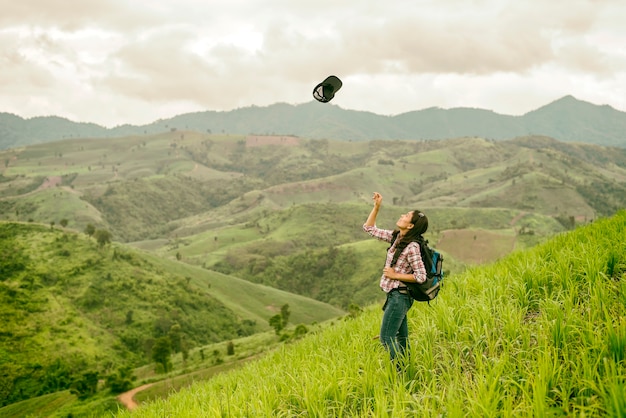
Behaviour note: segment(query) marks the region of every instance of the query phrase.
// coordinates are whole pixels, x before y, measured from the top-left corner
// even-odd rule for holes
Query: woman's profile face
[[[413,225],[411,222],[413,215],[414,211],[409,211],[409,212],[402,214],[398,220],[396,224],[401,230],[405,230],[409,228],[409,226]]]

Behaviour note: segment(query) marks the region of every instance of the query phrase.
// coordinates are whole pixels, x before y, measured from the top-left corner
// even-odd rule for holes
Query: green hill
[[[298,204],[367,202],[373,190],[384,191],[387,204],[398,206],[488,208],[507,208],[566,219],[572,216],[579,222],[613,214],[626,204],[626,150],[579,144],[567,144],[547,138],[533,137],[501,142],[472,138],[422,142],[408,141],[372,141],[365,143],[308,140],[290,137],[243,137],[171,132],[162,135],[95,140],[69,140],[1,152],[0,157],[5,162],[0,175],[0,219],[49,223],[67,219],[71,228],[81,231],[89,224],[111,231],[115,240],[127,242],[178,237],[227,225],[248,223],[249,219]]]
[[[286,304],[290,307],[292,323],[308,324],[341,316],[343,311],[332,306],[303,297],[173,261],[168,261],[120,244],[101,244],[86,235],[40,225],[0,222],[0,229],[0,364],[4,373],[0,376],[0,398],[3,404],[69,388],[87,372],[94,372],[103,377],[115,372],[122,366],[135,366],[152,362],[152,348],[160,338],[168,337],[177,352],[270,329],[268,320]]]
[[[381,191],[385,197],[378,225],[392,229],[399,213],[418,208],[428,213],[431,226],[426,238],[446,255],[445,271],[451,278],[476,265],[501,259],[511,252],[529,248],[556,234],[614,214],[626,205],[626,149],[567,143],[537,136],[499,142],[478,138],[461,138],[438,141],[377,141],[359,142],[305,139],[292,136],[239,136],[171,130],[160,134],[101,139],[72,139],[0,151],[0,218],[3,222],[2,263],[12,274],[2,275],[2,320],[9,324],[2,334],[0,361],[11,365],[2,386],[8,402],[67,388],[84,374],[96,370],[101,378],[115,372],[118,366],[150,363],[153,344],[171,332],[182,334],[188,347],[203,347],[210,343],[269,329],[268,320],[286,304],[292,308],[291,323],[310,323],[337,317],[357,306],[367,306],[379,300],[380,257],[386,246],[368,239],[360,228],[371,207],[371,191]],[[111,233],[113,243],[101,246],[85,232]]]
[[[349,416],[353,417],[466,416],[589,416],[625,416],[626,406],[626,212],[622,211],[615,216],[558,236],[532,249],[514,253],[494,263],[449,278],[435,303],[415,305],[409,313],[411,343],[409,365],[399,376],[376,339],[381,315],[380,306],[373,306],[357,318],[344,321],[325,331],[305,338],[246,366],[148,404],[131,413],[122,410],[117,417],[266,416]]]

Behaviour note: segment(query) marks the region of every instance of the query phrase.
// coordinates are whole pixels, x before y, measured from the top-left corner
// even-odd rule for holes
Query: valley
[[[439,140],[377,140],[356,142],[271,135],[233,135],[174,130],[162,133],[111,138],[69,139],[0,151],[0,238],[0,260],[3,330],[0,351],[3,364],[12,364],[2,383],[2,397],[13,403],[71,389],[89,395],[91,389],[75,387],[88,372],[96,372],[102,381],[118,376],[126,366],[136,378],[141,368],[160,369],[153,357],[158,340],[170,340],[172,373],[189,374],[223,357],[227,347],[207,348],[266,334],[259,347],[276,347],[299,338],[298,332],[347,317],[380,302],[379,264],[386,245],[368,240],[361,228],[371,206],[371,193],[378,190],[385,197],[378,224],[391,229],[400,213],[417,208],[428,214],[431,226],[426,238],[444,254],[446,276],[451,277],[531,248],[555,236],[611,216],[626,206],[626,149],[565,142],[535,135],[504,141],[468,137]],[[269,323],[287,305],[289,312],[288,326],[276,334]],[[132,386],[156,382],[167,377],[166,362],[152,380],[132,381]],[[96,397],[108,409],[116,402]],[[209,361],[208,351],[221,353]],[[251,348],[242,351],[255,356],[258,352]],[[200,363],[200,350],[208,356]]]

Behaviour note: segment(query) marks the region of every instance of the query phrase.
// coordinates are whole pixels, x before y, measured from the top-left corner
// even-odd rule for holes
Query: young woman
[[[421,257],[419,241],[423,240],[423,235],[428,229],[428,219],[422,212],[415,210],[402,214],[396,223],[396,230],[379,229],[376,225],[376,220],[382,201],[382,196],[376,191],[373,195],[374,206],[362,229],[373,237],[391,244],[387,251],[387,255],[380,282],[381,289],[386,292],[387,298],[383,308],[384,313],[381,326],[380,339],[385,348],[389,351],[391,360],[395,360],[398,356],[402,356],[407,352],[408,344],[408,329],[407,314],[413,303],[413,299],[409,294],[404,282],[415,282],[422,283],[426,281],[427,275],[425,267]]]

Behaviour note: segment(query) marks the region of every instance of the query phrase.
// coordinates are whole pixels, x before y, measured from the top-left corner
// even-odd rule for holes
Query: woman
[[[376,218],[382,202],[382,196],[376,191],[373,195],[374,206],[362,228],[373,237],[390,243],[380,283],[381,289],[386,292],[387,298],[383,308],[384,313],[381,326],[380,337],[382,344],[390,353],[391,360],[395,360],[398,356],[402,356],[407,352],[408,344],[408,331],[407,314],[413,303],[413,299],[409,294],[404,282],[415,282],[422,283],[426,281],[427,275],[425,267],[421,257],[419,241],[423,240],[423,235],[428,229],[428,219],[423,213],[417,210],[411,211],[401,215],[396,223],[397,229],[393,230],[380,229],[376,225]]]

